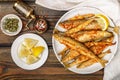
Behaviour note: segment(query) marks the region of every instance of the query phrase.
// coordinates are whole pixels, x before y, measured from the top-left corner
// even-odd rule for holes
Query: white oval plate
[[[18,37],[13,43],[11,49],[11,54],[12,58],[16,65],[24,69],[29,70],[33,70],[40,67],[44,64],[47,59],[48,55],[48,47],[46,43],[43,38],[38,35],[31,33],[26,33],[28,34],[24,34]],[[31,65],[26,64],[23,60],[19,58],[18,54],[18,50],[24,39],[25,38],[30,38],[35,39],[39,41],[37,45],[40,45],[45,47],[45,49],[41,55],[40,60],[33,64],[29,64]]]
[[[21,30],[22,28],[22,21],[21,20],[17,15],[13,14],[7,14],[9,15],[5,15],[1,20],[1,29],[4,34],[11,36],[17,35]],[[10,32],[6,30],[3,28],[3,24],[6,18],[15,18],[19,20],[18,25],[19,26],[16,32]]]
[[[103,12],[95,8],[89,7],[81,7],[74,9],[68,12],[61,17],[57,23],[55,27],[56,28],[60,31],[65,32],[66,30],[62,28],[58,25],[58,23],[63,21],[66,20],[67,20],[72,17],[79,14],[84,14],[91,13],[98,14],[102,14],[106,16]],[[76,66],[69,68],[68,69],[73,72],[80,74],[88,74],[93,73],[102,69],[102,66],[98,63],[96,63],[92,65],[83,69],[77,69]],[[109,64],[109,63],[115,54],[117,50],[118,42],[118,35],[117,34],[113,32],[114,34],[114,38],[113,42],[116,42],[116,44],[112,46],[109,46],[106,50],[110,49],[111,51],[111,53],[105,56],[104,59],[110,61],[105,65]],[[65,48],[65,46],[57,41],[57,40],[54,39],[54,37],[52,37],[52,42],[54,51],[57,58],[60,62],[60,63],[64,66],[62,62],[60,61],[61,59],[61,58],[58,54],[59,52]],[[114,26],[113,22],[109,19],[111,18],[108,18],[111,26]]]

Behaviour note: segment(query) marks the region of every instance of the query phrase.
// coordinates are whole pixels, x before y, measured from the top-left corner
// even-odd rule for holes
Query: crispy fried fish
[[[86,42],[85,45],[92,51],[96,54],[100,54],[103,50],[109,46],[111,46],[117,43],[112,43],[112,40],[111,42],[107,42],[108,39],[106,39],[106,41],[95,42],[91,41],[93,42]],[[109,41],[111,39],[110,37]]]
[[[101,24],[100,26],[97,21],[93,19],[90,19],[81,24],[76,27],[72,28],[65,32],[68,36],[72,34],[80,31],[83,31],[88,30],[86,31],[91,30],[102,30]]]
[[[94,52],[96,54],[100,54],[103,50],[109,46],[114,45],[116,43],[112,43],[105,45],[104,43],[103,45],[101,44],[102,45],[93,46],[89,49]]]
[[[70,67],[80,64],[78,65],[82,64],[82,62],[90,60],[89,58],[83,55],[80,55],[76,60],[71,63],[70,63],[65,66]],[[107,54],[112,52],[109,50],[107,50],[107,51],[100,54],[97,56],[101,58],[105,56]],[[93,60],[94,60],[95,63],[96,61],[94,59],[90,59]]]
[[[94,52],[96,55],[98,55],[103,52],[102,52],[105,48],[107,48],[108,46],[114,45],[115,43],[111,43],[111,42],[104,42],[102,43],[102,42],[91,42],[90,45],[86,45],[91,51]],[[61,61],[65,63],[65,62],[67,62],[74,59],[77,57],[81,54],[74,50],[69,50],[67,47],[63,51],[61,51],[60,55],[62,56],[62,60]],[[69,50],[69,52],[66,54],[66,50]],[[90,48],[89,46],[91,46]],[[92,43],[93,43],[93,44]],[[66,54],[66,55],[65,55]]]
[[[61,55],[62,59],[66,54],[66,52],[70,49],[66,47],[59,53],[57,54],[60,55]]]
[[[72,28],[76,27],[81,24],[85,22],[87,20],[84,19],[80,20],[82,19],[78,19],[76,20],[67,20],[59,23],[59,27],[60,26],[63,28],[68,30]]]
[[[69,19],[70,20],[74,20],[81,19],[85,19],[90,18],[95,16],[95,14],[89,13],[87,14],[79,15],[81,14],[79,14]]]
[[[111,37],[103,40],[101,41],[105,42],[103,41],[108,42],[113,42],[114,36]]]
[[[69,52],[66,54],[66,52],[64,50],[62,51],[61,56],[62,56],[62,60],[61,61],[65,63],[66,62],[70,61],[71,60],[75,59],[77,57],[81,54],[74,50],[69,50]],[[113,45],[113,43],[108,43],[106,44],[104,43],[104,44],[100,44],[99,42],[98,44],[100,44],[100,45],[97,45],[97,43],[93,46],[89,48],[92,52],[94,52],[96,55],[98,55],[103,52],[102,51],[109,46]],[[87,47],[89,47],[88,45]],[[66,49],[66,48],[65,48]],[[66,54],[66,55],[65,54]]]
[[[81,56],[77,56],[79,57],[75,59],[76,60],[71,63],[64,65],[67,67],[71,67],[79,64],[89,59],[90,58],[84,55],[79,55]]]
[[[75,50],[81,54],[89,57],[90,58],[92,58],[98,61],[99,63],[100,61],[100,63],[104,68],[105,64],[105,62],[104,64],[100,58],[99,58],[92,52],[88,49],[87,48],[86,46],[81,43],[74,40],[69,37],[64,36],[59,34],[55,34],[53,35],[55,39],[59,41],[61,43],[65,45],[69,48]]]
[[[97,62],[97,61],[93,59],[90,59],[82,63],[81,63],[76,67],[78,68],[84,68],[89,66]],[[97,56],[100,58],[102,58],[107,54],[112,52],[109,50]],[[105,64],[106,63],[109,62],[107,60],[103,60]]]
[[[69,61],[79,56],[80,54],[80,53],[74,50],[70,50],[67,55],[63,57],[61,61],[64,63]]]
[[[89,66],[97,62],[98,61],[96,61],[92,59],[89,60],[84,62],[80,65],[76,67],[79,68],[84,68]],[[105,63],[109,62],[107,60],[103,60],[104,64]]]
[[[99,41],[110,37],[114,35],[110,32],[104,31],[83,31],[81,32],[75,33],[71,35],[71,37],[80,42],[84,42],[93,41]]]
[[[82,15],[78,15],[71,18],[70,19],[59,23],[59,27],[60,26],[68,30],[72,28],[76,27],[80,25],[86,21],[89,19],[87,18],[90,18],[96,15],[94,14],[86,14]]]
[[[96,42],[92,41],[93,42],[89,42],[83,43],[89,48],[95,46],[101,46],[104,45],[102,46],[107,45],[114,45],[114,43],[105,41]]]

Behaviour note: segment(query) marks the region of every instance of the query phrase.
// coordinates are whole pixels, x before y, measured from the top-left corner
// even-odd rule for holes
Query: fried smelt
[[[79,64],[89,59],[89,57],[82,55],[80,55],[76,60],[71,63],[67,64],[66,67],[71,67]]]
[[[74,50],[70,50],[67,55],[63,57],[61,61],[64,63],[69,61],[75,58],[80,55],[80,53]]]
[[[99,46],[110,45],[114,45],[114,43],[110,42],[103,41],[97,42],[91,41],[93,42],[88,42],[84,43],[86,47],[87,46],[89,48],[94,46],[98,46],[101,45]]]
[[[80,42],[84,42],[93,41],[99,41],[110,37],[114,35],[110,32],[104,31],[83,31],[81,32],[75,33],[71,35],[71,37]]]
[[[100,63],[104,68],[105,64],[106,63],[103,63],[101,59],[97,57],[94,53],[89,50],[86,46],[81,43],[74,40],[68,37],[60,35],[61,34],[55,34],[53,35],[55,39],[59,41],[61,43],[65,45],[69,48],[75,50],[81,54],[89,57],[90,58],[92,58],[98,61],[99,63],[100,61]]]
[[[107,44],[103,44],[95,46],[93,46],[89,49],[91,50],[96,54],[100,54],[103,50],[109,46],[116,44],[114,43],[111,43]]]
[[[69,20],[73,20],[82,19],[90,18],[95,16],[95,14],[89,13],[90,14],[85,14],[81,15],[79,14],[69,19]]]
[[[115,33],[119,34],[120,28],[119,26],[115,26],[113,29]]]
[[[97,62],[97,61],[93,59],[90,59],[86,61],[77,66],[77,68],[84,68],[89,66]],[[97,57],[102,58],[107,54],[111,52],[109,49],[108,51],[104,52]],[[107,60],[103,60],[104,64],[105,63],[109,62]]]
[[[110,49],[98,55],[99,58],[102,58],[107,54],[111,53]]]
[[[87,21],[87,19],[92,17],[96,15],[94,14],[86,14],[82,15],[78,15],[71,18],[70,19],[59,23],[59,27],[60,26],[68,30],[70,29],[78,26],[86,21]]]
[[[86,21],[80,25],[74,28],[72,28],[69,30],[65,32],[68,36],[79,31],[90,30],[102,30],[102,28],[98,23],[98,22],[93,19],[90,19]]]
[[[76,60],[71,63],[70,63],[65,66],[70,67],[71,67],[79,64],[79,66],[82,62],[90,60],[91,59],[83,55],[80,55]],[[112,52],[109,50],[107,50],[107,51],[100,54],[97,56],[101,58],[105,56],[107,54]]]
[[[114,38],[114,36],[111,37],[103,40],[101,41],[105,42],[103,41],[108,42],[113,42]]]
[[[72,28],[76,27],[81,24],[85,22],[87,20],[83,19],[84,20],[77,19],[79,20],[67,20],[59,23],[59,27],[60,26],[63,28],[68,30]]]
[[[62,56],[60,57],[63,58],[66,54],[66,52],[70,49],[66,47],[59,53],[57,54]]]
[[[96,61],[92,59],[89,60],[84,62],[80,65],[76,67],[79,68],[84,68],[89,66],[97,62],[98,61]],[[104,64],[105,63],[109,62],[107,60],[103,60]]]

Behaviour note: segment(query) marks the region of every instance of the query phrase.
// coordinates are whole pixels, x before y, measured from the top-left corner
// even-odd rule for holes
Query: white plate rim
[[[33,70],[39,68],[46,62],[48,57],[48,53],[49,51],[48,50],[48,46],[44,39],[40,36],[36,34],[32,33],[27,33],[22,35],[21,35],[15,39],[11,47],[11,55],[12,59],[17,66],[23,69],[28,70]],[[39,61],[33,64],[29,65],[22,61],[18,56],[18,54],[14,55],[16,53],[14,52],[15,50],[18,51],[17,48],[18,50],[18,46],[19,47],[21,42],[22,42],[24,38],[28,38],[39,39],[39,42],[42,42],[42,47],[44,44],[45,49],[44,52],[43,52],[41,57]],[[30,36],[34,36],[35,37],[30,37]],[[22,41],[17,41],[20,40]]]
[[[108,17],[109,20],[113,22],[112,23],[115,27],[115,22],[114,24],[113,20],[110,20],[112,19],[103,12],[103,11],[98,9],[94,7],[86,6],[81,6],[83,7],[76,8],[69,11],[64,14],[58,21],[55,26],[56,29],[58,24],[67,14],[68,14],[76,10],[79,10],[81,8],[89,8],[98,10],[98,11]],[[56,56],[60,63],[64,66],[63,64],[60,60],[56,52],[55,47],[55,40],[53,36],[52,37],[52,43],[54,52]],[[70,68],[67,69],[69,70],[76,73],[81,74],[90,74],[98,71],[102,69],[104,68],[102,68],[98,69],[97,71],[87,72],[76,72],[74,71]],[[116,47],[115,45],[116,49],[114,52],[114,55],[112,56],[111,57],[108,64],[106,65],[108,65],[116,53],[117,52],[118,44],[118,36],[115,32],[114,34],[115,34],[117,38]]]

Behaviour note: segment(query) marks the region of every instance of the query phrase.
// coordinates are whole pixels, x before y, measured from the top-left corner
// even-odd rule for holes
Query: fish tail
[[[96,59],[102,66],[103,67],[105,67],[105,62],[99,58],[97,56]]]
[[[53,31],[54,34],[56,34],[60,32],[59,30],[55,28]]]
[[[105,52],[107,53],[111,53],[111,50],[110,49]]]
[[[102,59],[103,64],[104,63],[108,63],[108,60],[106,60]]]

